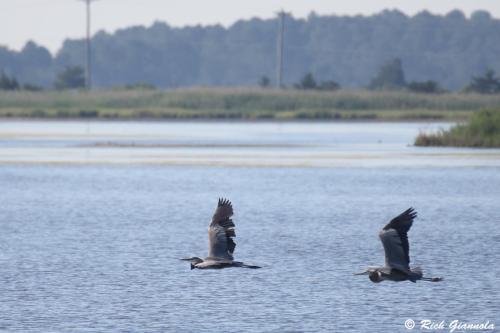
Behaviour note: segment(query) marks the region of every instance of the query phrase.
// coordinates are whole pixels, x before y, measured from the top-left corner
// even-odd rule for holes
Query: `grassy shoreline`
[[[472,115],[467,123],[463,123],[456,125],[448,130],[441,130],[440,132],[431,134],[420,133],[415,141],[415,146],[444,146],[459,147],[500,148],[500,107],[499,109],[483,110]]]
[[[165,91],[159,90],[110,90],[94,91],[0,92],[0,118],[71,119],[113,119],[188,120],[276,120],[280,121],[293,120],[300,121],[307,120],[358,121],[436,120],[449,121],[465,120],[476,110],[500,106],[500,96],[489,96],[470,94],[443,94],[435,95],[404,92],[377,92],[361,90],[343,90],[333,92],[259,89],[253,88],[191,88]]]

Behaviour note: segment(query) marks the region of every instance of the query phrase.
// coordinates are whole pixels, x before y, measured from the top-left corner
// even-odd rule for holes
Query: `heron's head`
[[[369,278],[372,282],[377,283],[381,282],[382,280],[382,278],[380,272],[376,271],[373,271],[369,273]]]
[[[190,261],[190,266],[191,270],[197,268],[196,265],[204,261],[201,258],[197,257],[191,257],[191,258],[186,259]]]

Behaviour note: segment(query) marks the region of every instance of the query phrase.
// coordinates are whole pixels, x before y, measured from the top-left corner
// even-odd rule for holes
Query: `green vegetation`
[[[0,90],[16,90],[20,89],[19,84],[16,78],[12,78],[8,76],[2,71],[1,73],[0,71]]]
[[[63,71],[58,74],[55,84],[55,88],[60,90],[67,89],[77,89],[85,87],[85,78],[84,69],[79,66],[67,66]]]
[[[298,83],[294,84],[294,89],[309,90],[325,90],[334,91],[340,89],[340,85],[336,82],[332,80],[324,81],[318,83],[314,77],[312,73],[306,73]]]
[[[265,75],[260,78],[258,83],[261,88],[266,88],[270,87],[271,81],[268,76],[267,78]]]
[[[415,145],[420,146],[446,146],[469,147],[500,147],[500,109],[494,109],[490,110],[484,110],[474,114],[470,118],[467,123],[457,125],[446,131],[443,130],[435,134],[427,134],[421,133],[415,141]]]
[[[428,80],[428,81],[418,82],[415,81],[411,82],[407,85],[407,89],[410,91],[418,93],[441,93],[445,92],[436,81]]]
[[[401,59],[397,58],[394,58],[380,67],[378,73],[371,81],[368,88],[375,90],[407,90],[411,92],[420,93],[433,94],[446,92],[441,88],[439,83],[433,80],[421,81],[414,81],[407,83],[406,81]],[[482,91],[472,90],[468,90],[467,92],[483,93]]]
[[[72,118],[85,117],[108,118],[195,119],[317,119],[360,120],[420,120],[424,119],[443,120],[454,120],[467,119],[471,112],[485,108],[492,108],[500,105],[500,95],[460,94],[420,94],[402,91],[396,92],[386,92],[359,90],[319,91],[260,89],[219,89],[195,88],[175,90],[128,89],[95,91],[45,91],[41,92],[19,91],[0,91],[0,117]]]
[[[388,61],[380,67],[377,74],[371,81],[369,85],[369,89],[380,90],[397,90],[402,89],[406,87],[406,82],[401,59],[397,58]]]
[[[466,92],[471,92],[485,94],[493,94],[500,93],[500,79],[495,76],[495,72],[489,68],[483,76],[475,77],[472,78],[471,82],[465,89]]]

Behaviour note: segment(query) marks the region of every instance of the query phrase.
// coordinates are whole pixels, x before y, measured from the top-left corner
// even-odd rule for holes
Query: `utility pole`
[[[277,40],[277,54],[276,65],[277,63],[276,70],[276,88],[281,89],[283,85],[282,83],[283,67],[283,57],[284,39],[285,17],[286,13],[282,10],[278,12],[279,24]]]
[[[98,1],[96,0],[81,0],[79,1],[84,1],[86,5],[86,86],[89,91],[91,88],[91,72],[92,74],[91,67],[91,3],[94,1]]]

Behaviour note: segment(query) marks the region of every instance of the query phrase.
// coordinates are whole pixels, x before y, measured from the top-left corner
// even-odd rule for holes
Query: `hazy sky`
[[[220,23],[227,26],[239,19],[245,19],[253,17],[270,18],[280,7],[291,13],[296,17],[305,17],[312,11],[321,14],[333,14],[348,15],[377,13],[384,9],[398,9],[411,15],[425,9],[435,13],[443,14],[457,8],[461,10],[467,15],[478,9],[488,10],[494,17],[500,17],[500,0],[352,0],[346,1],[316,0],[146,0],[97,0],[92,4],[93,24],[92,31],[105,30],[109,32],[132,25],[149,25],[158,20],[177,26]],[[30,39],[47,47],[54,52],[59,49],[65,38],[79,38],[84,36],[85,20],[84,3],[80,0],[0,0],[0,45],[18,50]]]

